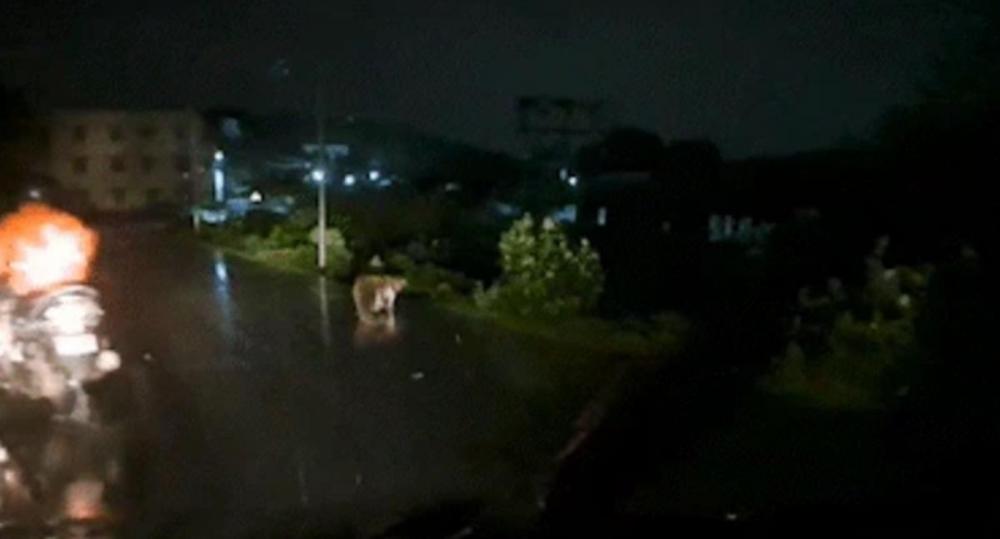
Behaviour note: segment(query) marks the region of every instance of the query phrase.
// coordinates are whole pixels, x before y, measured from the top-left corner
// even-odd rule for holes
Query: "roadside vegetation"
[[[407,294],[427,297],[456,312],[490,321],[513,330],[593,351],[639,357],[662,356],[678,351],[689,323],[676,313],[662,313],[648,318],[610,319],[600,317],[596,309],[603,290],[604,277],[599,255],[584,238],[574,243],[562,228],[549,219],[537,221],[529,214],[517,220],[501,236],[498,243],[500,274],[488,285],[435,262],[443,258],[443,240],[429,243],[414,239],[377,257],[377,266],[371,265],[369,246],[382,241],[365,235],[366,225],[339,214],[330,220],[338,225],[327,228],[327,274],[348,284],[354,275],[365,272],[384,272],[401,275],[407,279]],[[231,253],[282,271],[316,272],[316,228],[308,226],[314,214],[300,213],[288,219],[254,216],[222,226],[206,228],[202,233],[204,240]]]
[[[788,396],[810,405],[833,408],[859,409],[884,407],[908,395],[915,377],[926,360],[926,353],[917,339],[916,323],[926,303],[926,289],[931,273],[930,267],[900,266],[889,268],[882,262],[889,239],[882,238],[866,262],[866,281],[863,287],[848,287],[835,278],[829,281],[825,291],[817,294],[808,288],[800,289],[797,307],[790,328],[790,337],[784,352],[774,360],[774,371],[762,382],[765,388],[775,394]]]

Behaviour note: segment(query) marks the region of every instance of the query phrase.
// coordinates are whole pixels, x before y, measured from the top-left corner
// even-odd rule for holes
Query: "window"
[[[81,124],[79,125],[75,125],[72,130],[72,135],[74,140],[81,143],[85,141],[87,136],[87,127]]]
[[[119,155],[111,156],[110,166],[112,171],[121,173],[125,171],[125,160],[123,156]]]
[[[190,156],[186,154],[177,154],[174,159],[175,163],[175,167],[178,172],[184,173],[190,171]]]
[[[144,173],[150,173],[154,170],[155,166],[155,158],[151,156],[145,155],[141,157],[141,168]]]
[[[80,175],[86,174],[88,166],[88,159],[85,157],[75,157],[72,161],[72,168],[74,173]]]
[[[597,215],[597,226],[606,226],[607,220],[607,207],[599,207]]]
[[[114,204],[114,205],[119,206],[123,206],[125,203],[125,198],[126,193],[125,189],[121,187],[116,187],[118,188],[113,188],[111,192]]]
[[[115,124],[109,128],[109,136],[112,141],[120,141],[123,137],[123,130],[121,125]]]

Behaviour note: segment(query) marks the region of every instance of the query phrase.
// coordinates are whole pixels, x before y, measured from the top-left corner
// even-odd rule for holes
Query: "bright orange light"
[[[24,294],[45,289],[59,284],[85,280],[89,274],[90,264],[96,251],[98,240],[98,235],[73,216],[37,203],[29,203],[0,221],[0,275],[17,294]]]
[[[64,495],[64,509],[66,516],[73,520],[91,520],[99,518],[104,515],[105,511],[103,500],[104,488],[103,482],[95,479],[80,479],[67,486]]]

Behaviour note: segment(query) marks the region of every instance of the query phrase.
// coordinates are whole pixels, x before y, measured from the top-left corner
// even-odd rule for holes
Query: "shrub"
[[[598,256],[586,240],[582,240],[577,248],[572,248],[565,233],[549,218],[538,224],[527,214],[502,235],[500,242],[502,276],[492,290],[477,292],[476,299],[478,304],[526,317],[553,317],[582,314],[593,310],[603,289],[604,277]]]
[[[800,294],[800,310],[791,341],[783,355],[775,359],[775,368],[765,381],[765,386],[773,392],[792,396],[814,404],[839,408],[861,408],[883,405],[902,380],[906,379],[924,353],[916,340],[915,321],[924,303],[923,298],[929,270],[904,267],[887,269],[882,265],[881,252],[867,259],[868,273],[866,284],[854,294],[846,293],[838,286],[832,286],[829,294],[814,298],[805,293]],[[852,296],[859,299],[853,306],[847,298]]]
[[[316,266],[315,229],[311,233],[294,223],[276,224],[265,237],[252,233],[248,234],[238,226],[228,227],[213,231],[210,237],[213,242],[237,249],[252,258],[268,264],[285,268],[307,271],[313,270]],[[330,275],[339,278],[346,278],[350,273],[353,256],[345,241],[343,234],[336,228],[328,228],[326,237],[327,241],[327,270]],[[313,237],[310,242],[310,233]]]
[[[266,241],[256,234],[250,234],[242,237],[241,243],[240,247],[247,252],[252,255],[256,254],[267,249]]]
[[[309,244],[309,238],[307,229],[288,223],[275,226],[267,237],[267,245],[271,248],[292,248]]]
[[[310,270],[315,267],[316,259],[315,247],[300,246],[299,247],[270,249],[259,252],[254,255],[254,258],[271,265],[292,269],[303,270]]]
[[[331,275],[337,278],[345,278],[349,276],[351,272],[351,264],[354,256],[348,247],[344,236],[338,228],[327,228],[325,237],[327,246],[326,252],[327,258],[327,272]],[[318,226],[311,234],[313,243],[309,246],[314,250],[318,230]]]
[[[394,272],[403,274],[407,281],[407,290],[417,293],[428,294],[436,298],[447,299],[471,292],[475,285],[473,281],[460,273],[456,272],[428,263],[417,263],[407,256],[399,252],[388,255],[386,262],[389,269]]]

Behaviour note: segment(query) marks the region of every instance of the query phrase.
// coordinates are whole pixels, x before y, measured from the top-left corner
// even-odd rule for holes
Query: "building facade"
[[[166,205],[183,206],[203,200],[211,185],[208,170],[214,149],[206,123],[198,113],[188,110],[126,111],[106,110],[66,110],[54,112],[49,119],[49,148],[48,173],[64,192],[69,193],[84,206],[100,211],[137,211]]]

